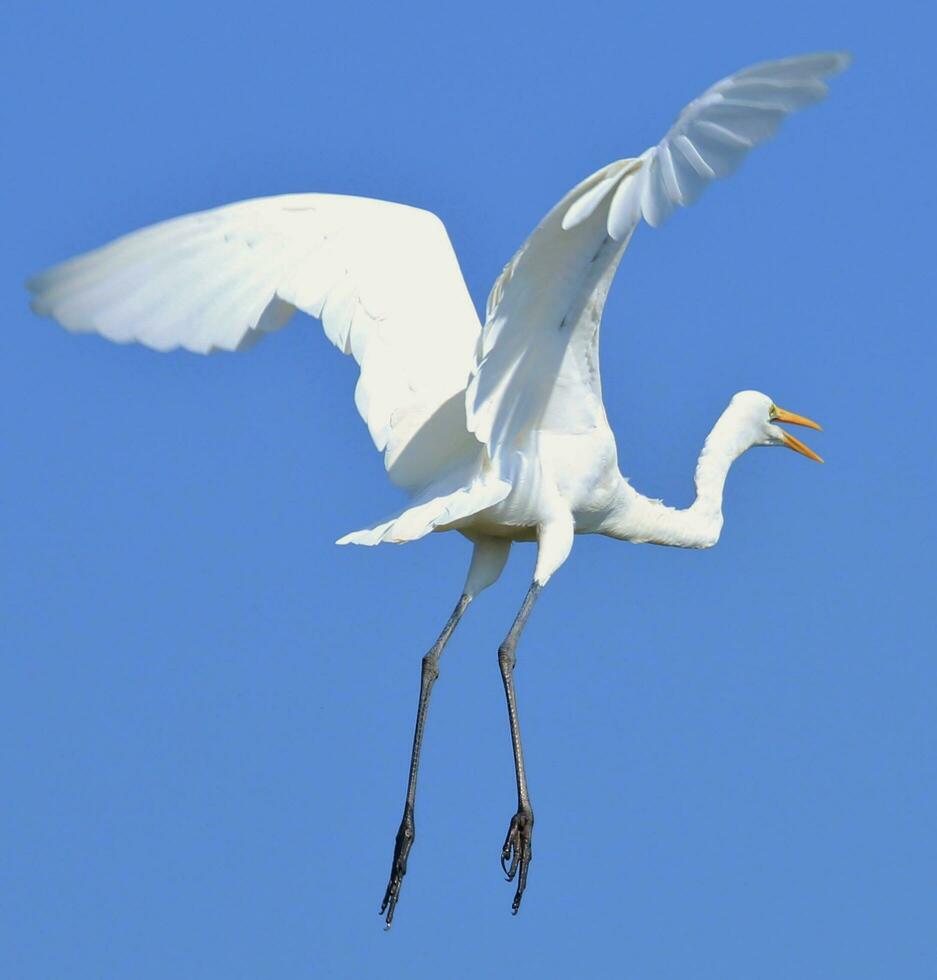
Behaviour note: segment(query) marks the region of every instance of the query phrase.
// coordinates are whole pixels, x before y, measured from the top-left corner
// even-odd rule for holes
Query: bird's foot
[[[415,828],[412,809],[406,807],[397,835],[390,877],[381,906],[379,914],[385,917],[385,928],[389,929],[392,923],[402,884],[407,868],[407,859],[415,837]]]
[[[527,805],[519,807],[518,811],[512,818],[507,836],[502,849],[501,860],[502,868],[508,881],[513,881],[517,876],[517,888],[512,905],[512,914],[516,915],[519,909],[527,881],[528,870],[532,855],[531,845],[534,816],[531,808]]]

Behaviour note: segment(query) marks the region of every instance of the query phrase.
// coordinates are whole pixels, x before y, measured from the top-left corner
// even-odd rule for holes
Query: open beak
[[[775,406],[772,411],[772,421],[801,425],[818,430],[823,429],[819,424],[810,419]],[[823,459],[816,453],[795,437],[784,431],[783,437],[786,446],[822,464]]]

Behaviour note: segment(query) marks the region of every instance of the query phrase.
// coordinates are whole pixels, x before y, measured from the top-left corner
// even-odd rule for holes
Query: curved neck
[[[721,519],[724,486],[728,472],[733,463],[751,446],[742,440],[734,415],[728,408],[717,421],[706,440],[699,456],[695,473],[696,499],[690,509],[695,510],[701,515],[718,516],[721,524]]]
[[[690,548],[708,548],[717,542],[723,525],[722,504],[725,481],[732,463],[751,446],[741,432],[730,407],[719,418],[706,440],[698,460],[695,473],[696,499],[690,507],[683,509],[674,508],[640,494],[630,486],[624,478],[616,500],[601,527],[601,533],[621,539]]]

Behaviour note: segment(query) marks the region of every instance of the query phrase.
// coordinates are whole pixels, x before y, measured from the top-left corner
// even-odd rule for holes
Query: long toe
[[[387,887],[380,909],[379,914],[385,917],[385,927],[389,929],[392,923],[396,906],[398,900],[403,877],[403,872],[399,873],[393,872]]]
[[[518,912],[526,886],[529,866],[532,856],[532,832],[534,820],[532,811],[528,808],[522,808],[512,818],[508,833],[501,854],[501,864],[508,881],[513,881],[517,876],[517,887],[512,906],[512,915]]]
[[[407,860],[415,835],[415,829],[411,815],[406,813],[396,837],[395,848],[389,880],[380,909],[379,914],[385,917],[385,928],[389,929],[392,923],[403,880],[407,870]]]
[[[501,857],[501,865],[507,881],[512,881],[517,871],[519,852],[516,846],[516,834],[513,833],[513,822],[512,827],[509,831],[502,850]]]

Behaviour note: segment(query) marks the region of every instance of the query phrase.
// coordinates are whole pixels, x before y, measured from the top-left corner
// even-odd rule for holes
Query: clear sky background
[[[923,3],[502,4],[14,3],[0,36],[3,180],[0,184],[2,647],[0,666],[0,975],[10,979],[601,976],[639,978],[921,978],[934,976],[937,834],[934,606],[934,7]],[[824,104],[792,118],[775,141],[659,231],[641,228],[618,274],[602,328],[605,393],[624,471],[642,491],[685,506],[699,445],[734,390],[753,387],[826,425],[808,441],[828,459],[822,468],[790,452],[752,451],[730,474],[721,543],[700,554],[584,538],[541,598],[519,651],[518,690],[537,825],[528,893],[515,920],[497,858],[515,804],[510,746],[495,653],[532,576],[533,548],[517,547],[502,581],[473,606],[445,656],[429,719],[414,849],[394,929],[384,935],[378,913],[401,809],[421,656],[448,615],[462,585],[470,547],[453,534],[399,548],[337,549],[331,542],[399,505],[353,406],[354,369],[306,318],[242,356],[164,355],[69,334],[29,313],[22,282],[29,273],[157,219],[257,195],[310,190],[363,194],[425,206],[444,217],[476,303],[541,216],[580,178],[659,139],[680,107],[721,76],[758,60],[831,47],[852,50],[856,60]]]

